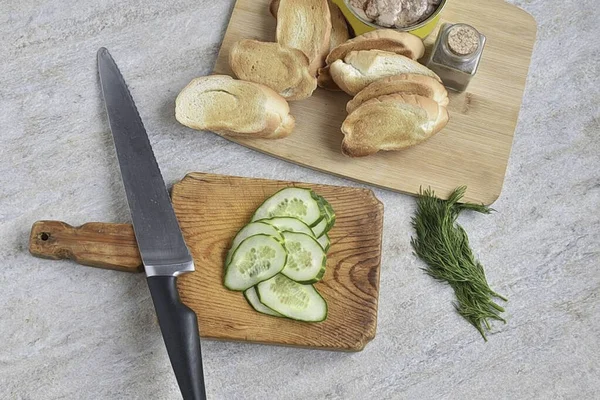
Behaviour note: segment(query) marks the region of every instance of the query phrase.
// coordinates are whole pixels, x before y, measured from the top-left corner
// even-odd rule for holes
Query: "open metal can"
[[[348,4],[348,0],[331,0],[336,4],[337,4],[353,29],[355,34],[358,35],[378,29],[395,29],[395,30],[408,32],[417,36],[423,39],[433,32],[439,22],[441,13],[445,7],[448,0],[442,0],[436,10],[425,20],[414,25],[405,28],[391,27],[385,27],[377,25],[370,21],[366,20],[357,14],[353,7]]]

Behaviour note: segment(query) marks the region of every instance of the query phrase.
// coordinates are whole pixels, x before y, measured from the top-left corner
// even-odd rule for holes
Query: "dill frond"
[[[460,203],[467,188],[463,186],[458,188],[445,200],[437,198],[431,189],[421,190],[417,202],[417,212],[411,221],[417,235],[410,240],[416,255],[424,261],[428,266],[423,270],[436,280],[448,283],[454,290],[457,301],[455,305],[457,312],[466,319],[479,331],[483,338],[487,341],[486,332],[490,330],[490,320],[496,320],[506,322],[500,315],[505,309],[495,302],[494,298],[508,301],[489,287],[483,267],[480,262],[476,260],[470,247],[467,233],[456,221],[461,211],[468,210],[488,214],[494,210],[486,206],[468,203]]]

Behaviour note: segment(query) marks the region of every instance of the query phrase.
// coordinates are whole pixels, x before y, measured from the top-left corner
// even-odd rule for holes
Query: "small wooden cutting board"
[[[196,271],[179,277],[178,285],[182,301],[195,311],[198,317],[201,336],[205,338],[245,341],[336,350],[359,351],[375,336],[377,317],[383,217],[383,206],[370,190],[365,189],[226,176],[200,173],[190,173],[172,188],[173,205],[186,241],[195,261]],[[249,220],[255,210],[265,199],[284,187],[308,187],[327,199],[334,208],[337,218],[334,228],[330,231],[331,247],[328,253],[327,269],[323,280],[315,285],[328,303],[328,318],[322,323],[306,323],[263,315],[255,311],[249,306],[241,293],[227,290],[222,283],[224,259],[232,238]],[[132,227],[126,224],[90,223],[77,228],[55,221],[39,221],[33,225],[30,240],[30,251],[35,256],[54,259],[72,259],[82,264],[105,268],[136,272],[143,271]]]
[[[468,187],[464,201],[491,204],[500,196],[519,112],[536,35],[536,25],[531,15],[519,8],[502,0],[450,0],[441,15],[441,22],[462,23],[470,24],[488,37],[478,73],[464,93],[449,93],[450,101],[449,107],[450,121],[446,128],[427,141],[402,151],[382,152],[368,157],[351,159],[342,155],[340,149],[343,136],[340,128],[347,115],[345,106],[351,97],[341,92],[332,92],[319,88],[306,100],[290,102],[291,113],[296,119],[296,126],[291,136],[278,140],[260,140],[249,138],[228,138],[233,141],[254,149],[301,165],[396,191],[415,194],[423,187],[431,187],[440,197],[448,196],[456,187],[464,185]],[[249,38],[270,42],[275,41],[276,21],[269,11],[270,0],[237,0],[214,69],[214,73],[234,75],[228,63],[229,53],[235,42],[243,38]],[[437,35],[437,30],[424,41],[429,52]]]

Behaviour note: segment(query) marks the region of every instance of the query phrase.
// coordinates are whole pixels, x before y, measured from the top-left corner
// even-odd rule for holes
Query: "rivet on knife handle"
[[[143,272],[143,267],[132,225],[128,224],[94,223],[87,223],[79,227],[74,227],[66,223],[58,221],[37,221],[32,225],[29,244],[29,250],[32,255],[38,257],[57,260],[62,259],[69,259],[83,265],[107,269],[129,272]]]

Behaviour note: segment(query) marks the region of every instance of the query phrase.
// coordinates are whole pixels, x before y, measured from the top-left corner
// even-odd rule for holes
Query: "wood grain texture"
[[[500,195],[518,116],[536,34],[536,24],[532,17],[524,11],[501,0],[451,0],[442,14],[442,22],[466,22],[478,28],[488,39],[479,71],[466,92],[450,94],[450,122],[444,130],[426,142],[399,152],[383,152],[360,159],[349,159],[340,153],[342,135],[340,128],[346,116],[345,105],[351,99],[348,95],[318,88],[311,98],[289,104],[297,122],[295,131],[287,138],[276,141],[234,138],[229,139],[246,146],[301,165],[393,190],[413,194],[418,193],[420,186],[430,186],[441,196],[446,196],[458,186],[468,185],[465,200],[490,204]],[[269,0],[237,0],[213,73],[233,75],[227,61],[230,47],[238,40],[246,37],[266,41],[274,41],[276,24],[269,12]],[[430,48],[437,34],[437,29],[426,41],[426,47]]]
[[[179,277],[178,285],[181,298],[198,316],[201,336],[205,338],[244,341],[348,351],[359,351],[376,335],[383,214],[383,207],[370,190],[355,188],[192,173],[172,188],[173,205],[187,244],[194,258],[197,271]],[[291,186],[310,187],[330,202],[336,213],[336,224],[329,233],[331,244],[327,260],[327,269],[323,280],[315,285],[328,303],[328,318],[322,323],[306,323],[268,316],[258,313],[249,306],[241,293],[227,290],[223,285],[223,261],[233,237],[250,219],[255,210],[267,198],[282,188]],[[122,262],[129,266],[121,269],[133,272],[140,261],[131,225],[91,223],[76,229],[55,221],[42,221],[35,224],[31,234],[30,250],[33,255],[54,259],[67,258],[89,265],[115,269]],[[40,236],[43,231],[49,233],[50,239],[42,240]],[[131,242],[135,247],[136,259],[131,250]],[[114,238],[121,240],[124,248]]]
[[[33,226],[31,230],[29,246],[30,253],[37,257],[52,259],[70,259],[80,264],[101,268],[117,270],[128,272],[143,272],[143,267],[133,229],[130,224],[87,223],[79,227],[74,227],[63,222],[55,221],[38,221]]]
[[[370,190],[363,189],[192,173],[173,186],[172,201],[181,227],[196,264],[196,272],[182,276],[178,281],[182,300],[198,314],[201,333],[203,337],[355,351],[360,350],[374,337],[376,329],[383,216],[383,207]],[[246,302],[241,293],[229,291],[223,285],[223,262],[232,238],[250,219],[255,210],[267,198],[282,188],[292,186],[310,187],[329,201],[335,210],[337,218],[335,226],[329,233],[332,245],[328,254],[327,269],[323,280],[315,285],[328,303],[329,312],[326,321],[319,323],[306,323],[262,315],[254,311]]]

